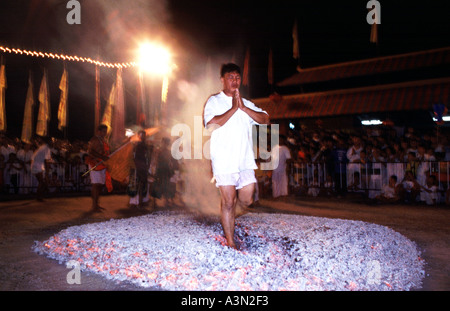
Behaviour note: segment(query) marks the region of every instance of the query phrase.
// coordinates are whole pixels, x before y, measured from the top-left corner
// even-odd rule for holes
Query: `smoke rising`
[[[220,51],[231,55],[214,55],[213,49],[205,49],[206,43],[197,41],[188,36],[182,36],[174,29],[168,0],[98,0],[94,1],[80,0],[81,10],[80,24],[68,24],[66,17],[70,10],[66,7],[68,0],[29,0],[27,7],[26,19],[22,32],[25,43],[36,42],[35,46],[21,44],[25,48],[35,48],[60,53],[94,58],[107,62],[122,62],[134,60],[137,47],[142,41],[150,39],[161,42],[173,50],[179,70],[170,79],[168,100],[166,105],[167,127],[166,132],[170,133],[170,129],[176,124],[187,124],[191,130],[192,139],[196,128],[195,117],[202,117],[204,105],[209,96],[220,91],[221,87],[219,71],[221,64],[235,59],[235,46],[230,45],[227,51]],[[192,159],[183,160],[185,185],[186,186],[184,200],[188,206],[208,214],[217,214],[219,210],[220,198],[218,190],[211,181],[212,173],[209,159]],[[74,122],[69,125],[73,128],[80,126],[80,119],[86,119],[86,112],[93,116],[95,71],[91,65],[76,63],[68,65],[71,72],[69,114]],[[115,69],[102,68],[100,82],[102,105],[104,107],[115,76]],[[124,85],[126,94],[135,93],[134,86],[129,78],[133,75],[124,72]],[[209,136],[202,135],[202,145],[209,140]],[[125,105],[136,105],[126,99]],[[61,63],[57,63],[58,78]],[[78,128],[76,134],[80,135],[81,128]],[[191,145],[192,152],[196,147]],[[86,109],[80,109],[83,104]],[[72,109],[76,105],[78,109]]]
[[[173,101],[177,107],[173,107],[168,111],[171,118],[171,126],[178,124],[186,124],[191,130],[190,144],[191,158],[183,160],[185,184],[184,201],[188,207],[203,214],[212,215],[219,215],[220,207],[220,195],[218,189],[212,181],[212,173],[210,160],[202,154],[201,159],[195,158],[194,151],[199,149],[198,143],[200,135],[199,130],[201,130],[201,145],[203,152],[209,152],[208,145],[205,145],[209,139],[209,135],[204,128],[203,124],[198,124],[202,119],[204,104],[211,95],[220,91],[221,87],[219,71],[220,65],[224,62],[219,59],[213,60],[209,57],[206,62],[199,58],[196,62],[196,66],[193,67],[197,78],[192,80],[179,79],[174,86],[177,98]],[[172,135],[180,135],[177,133],[172,133]]]

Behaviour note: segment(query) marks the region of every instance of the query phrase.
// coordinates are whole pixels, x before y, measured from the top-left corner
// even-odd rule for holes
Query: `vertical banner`
[[[94,129],[94,133],[100,124],[100,70],[98,65],[96,65],[95,68],[95,112]]]
[[[34,104],[35,106],[34,97],[34,87],[32,79],[32,74],[30,70],[28,82],[28,87],[25,106],[21,138],[22,142],[31,143],[32,133],[33,128],[33,124]]]
[[[165,104],[167,101],[168,92],[169,84],[169,79],[168,75],[165,75],[163,78],[161,94],[161,98],[162,104]]]
[[[7,87],[6,74],[5,65],[1,64],[0,71],[0,131],[6,131],[7,126],[6,119],[5,95],[5,91]]]
[[[292,30],[293,48],[293,58],[298,60],[299,58],[299,51],[298,32],[298,27],[297,18],[294,22],[293,28]]]
[[[274,81],[273,72],[273,55],[272,48],[270,48],[268,62],[268,81],[269,85],[273,85]]]
[[[118,67],[117,71],[116,86],[116,100],[113,111],[112,118],[112,126],[111,145],[113,148],[121,145],[126,137],[125,134],[125,103],[123,83],[122,76],[122,69]]]
[[[137,88],[138,88],[137,92],[138,98],[136,116],[137,124],[145,128],[146,127],[147,113],[145,102],[146,102],[145,94],[145,90],[144,79],[143,74],[141,70],[139,70],[138,75],[138,83]]]
[[[62,131],[63,129],[67,127],[67,122],[68,100],[68,86],[69,88],[68,79],[68,74],[67,70],[66,65],[64,65],[64,69],[62,77],[60,83],[59,88],[61,91],[60,100],[58,110],[58,129]]]
[[[37,122],[36,134],[43,137],[47,136],[48,132],[48,122],[50,119],[50,97],[48,83],[47,73],[47,69],[44,69],[44,72],[40,88],[39,95],[39,101],[40,103],[38,115]]]
[[[105,108],[101,122],[101,124],[103,124],[107,125],[108,129],[108,136],[111,135],[112,125],[112,115],[114,107],[116,100],[116,91],[115,82],[112,86],[109,96],[107,104]]]

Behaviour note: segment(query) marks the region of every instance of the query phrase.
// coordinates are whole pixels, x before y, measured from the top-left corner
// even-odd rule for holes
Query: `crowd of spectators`
[[[77,140],[71,142],[65,139],[50,138],[45,140],[51,151],[51,160],[46,162],[45,177],[46,181],[45,184],[47,188],[44,191],[46,195],[54,193],[89,193],[91,190],[91,181],[89,172],[89,167],[85,160],[88,148],[88,142]],[[36,195],[39,183],[32,171],[32,162],[33,154],[39,149],[41,139],[37,137],[28,143],[23,142],[17,138],[11,138],[4,136],[0,136],[0,196],[12,197],[12,195]],[[162,145],[155,142],[155,156],[154,162],[151,167],[154,173],[151,178],[158,178],[163,173],[159,173],[163,164],[170,160],[170,156],[157,157],[161,152]],[[179,168],[174,163],[171,167],[173,171],[170,180],[170,185],[176,188],[180,186]],[[113,193],[127,193],[130,185],[113,181]],[[173,199],[175,192],[168,198]],[[161,194],[155,196],[160,198]]]
[[[447,190],[449,186],[450,173],[447,164],[450,159],[450,140],[443,128],[437,129],[419,130],[412,127],[401,128],[390,126],[373,126],[350,131],[321,129],[313,130],[290,130],[288,134],[288,146],[291,152],[292,158],[289,175],[291,193],[314,196],[323,195],[345,196],[350,193],[359,195],[374,202],[398,202],[435,204],[448,202]],[[394,192],[387,188],[392,184]]]
[[[84,161],[84,156],[87,151],[87,143],[79,140],[71,142],[67,140],[52,138],[49,143],[51,150],[52,161],[47,164],[46,176],[48,187],[47,192],[72,191],[89,191],[90,187],[90,182],[89,175],[82,176],[88,168]],[[31,171],[31,163],[33,154],[39,146],[38,139],[33,139],[28,144],[16,138],[10,138],[6,136],[0,136],[0,193],[4,195],[7,194],[29,194],[35,192],[38,182],[36,178]]]
[[[418,130],[412,127],[400,128],[389,126],[366,127],[356,130],[332,130],[320,128],[313,130],[302,129],[298,130],[290,130],[286,138],[286,145],[291,153],[287,168],[289,195],[322,196],[344,197],[350,194],[360,196],[373,202],[404,202],[413,203],[422,202],[429,204],[450,203],[450,165],[450,140],[444,128],[424,130]],[[48,192],[90,192],[90,181],[89,174],[82,176],[89,169],[84,160],[87,150],[87,142],[76,140],[72,142],[65,140],[52,138],[50,145],[53,159],[47,169]],[[30,172],[32,153],[37,149],[38,143],[34,140],[30,143],[25,143],[19,140],[0,136],[0,195],[17,194],[30,194],[36,192],[37,180]],[[260,182],[258,195],[262,198],[272,196],[271,171],[258,170],[257,177]]]

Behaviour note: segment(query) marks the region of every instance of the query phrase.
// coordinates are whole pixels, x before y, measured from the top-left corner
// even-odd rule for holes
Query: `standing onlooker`
[[[27,143],[24,143],[23,148],[20,148],[17,153],[17,157],[23,162],[24,166],[24,168],[22,176],[22,180],[21,184],[23,189],[22,192],[25,193],[29,193],[32,186],[32,179],[33,177],[31,173],[31,160],[33,155],[33,151],[31,147],[31,144]]]
[[[138,208],[143,207],[144,198],[148,196],[148,173],[150,165],[151,159],[151,155],[148,147],[146,143],[146,134],[145,130],[140,130],[138,134],[139,141],[135,144],[134,149],[134,159],[136,179],[137,193],[137,198],[130,198],[130,206],[137,205]]]
[[[288,195],[288,177],[287,170],[289,161],[291,158],[290,150],[286,145],[287,141],[285,135],[280,135],[279,140],[279,144],[272,148],[271,153],[271,159],[272,163],[276,163],[272,173],[272,193],[274,198]]]
[[[23,168],[23,163],[17,157],[16,153],[13,152],[9,154],[9,158],[7,162],[6,163],[6,171],[10,178],[10,184],[13,188],[15,194],[19,194],[20,176],[21,175]]]
[[[37,192],[37,201],[43,201],[43,195],[48,189],[46,173],[47,166],[47,162],[49,162],[52,160],[51,155],[51,150],[49,146],[49,141],[46,137],[42,137],[38,139],[38,143],[40,144],[39,148],[33,153],[31,165],[31,171],[33,175],[35,175],[38,181]]]
[[[155,182],[153,183],[152,196],[159,198],[165,198],[166,204],[170,202],[172,204],[175,197],[176,189],[175,184],[171,182],[171,178],[172,178],[175,172],[174,165],[174,160],[171,153],[170,146],[170,139],[165,136],[162,140],[160,148],[157,152],[156,159]]]
[[[353,184],[354,180],[352,178],[354,174],[353,173],[357,171],[359,172],[361,165],[356,163],[360,163],[360,154],[363,149],[364,149],[361,138],[358,136],[353,136],[352,139],[353,145],[348,149],[347,154],[347,158],[349,163],[347,166],[347,173],[349,177],[350,177],[348,181],[348,185]]]
[[[108,187],[108,191],[112,190],[111,178],[107,170],[106,166],[103,162],[109,160],[110,151],[110,147],[106,139],[108,128],[106,124],[100,124],[96,130],[96,134],[89,142],[88,155],[86,158],[91,169],[90,174],[91,183],[92,211],[97,212],[105,209],[99,205],[100,196],[104,186]]]
[[[347,174],[346,167],[348,160],[346,155],[347,153],[344,142],[341,138],[337,138],[336,147],[332,151],[333,158],[334,162],[334,182],[336,194],[340,197],[345,196],[347,189]]]

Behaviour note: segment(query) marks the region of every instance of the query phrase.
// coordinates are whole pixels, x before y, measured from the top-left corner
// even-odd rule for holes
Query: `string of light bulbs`
[[[84,62],[93,64],[101,67],[116,68],[128,68],[137,66],[136,62],[112,63],[95,60],[90,58],[60,54],[45,52],[25,50],[24,49],[12,48],[0,46],[0,51],[6,53],[22,55],[25,55],[33,57],[49,58],[54,59],[78,62]]]

